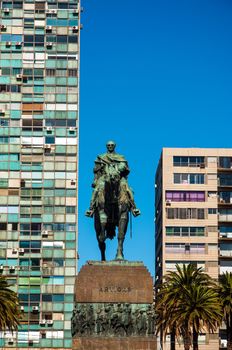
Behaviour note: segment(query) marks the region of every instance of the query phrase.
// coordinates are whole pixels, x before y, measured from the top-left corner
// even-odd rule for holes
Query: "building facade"
[[[215,279],[225,271],[232,272],[232,149],[209,149],[187,148],[163,148],[156,175],[156,282],[160,281],[162,276],[168,271],[173,271],[177,263],[181,265],[191,263],[203,268],[209,275]],[[202,335],[200,340],[202,344],[201,349],[215,350],[219,348],[219,342],[218,335]],[[225,336],[222,329],[220,336],[221,348],[226,347]]]
[[[70,328],[73,305],[74,280],[77,266],[77,201],[79,80],[79,57],[80,5],[79,0],[1,0],[0,5],[0,133],[0,273],[7,276],[10,283],[19,296],[22,312],[21,326],[16,334],[0,332],[0,348],[24,348],[71,349],[72,343]]]

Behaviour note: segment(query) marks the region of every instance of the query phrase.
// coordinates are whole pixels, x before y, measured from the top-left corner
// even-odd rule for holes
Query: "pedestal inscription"
[[[110,262],[88,262],[81,270],[76,279],[75,290],[75,307],[73,313],[72,321],[73,349],[78,350],[86,349],[91,350],[103,349],[108,350],[141,350],[156,349],[156,343],[154,332],[153,287],[152,277],[143,264],[139,262],[115,261]]]

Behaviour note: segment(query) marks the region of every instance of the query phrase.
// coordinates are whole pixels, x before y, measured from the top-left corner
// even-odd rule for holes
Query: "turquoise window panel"
[[[64,348],[72,348],[72,339],[64,339]]]
[[[55,250],[53,253],[54,258],[64,258],[65,253],[64,250]]]
[[[31,222],[33,223],[37,223],[42,222],[42,218],[41,217],[37,217],[35,218],[31,218]]]
[[[72,294],[66,294],[64,297],[64,301],[66,302],[73,303],[73,298],[74,298]]]
[[[66,77],[60,77],[56,78],[56,85],[67,85],[66,82]]]
[[[76,246],[75,241],[70,241],[72,242],[66,242],[66,249],[75,249]]]
[[[0,188],[7,188],[8,186],[8,179],[0,179]]]
[[[65,233],[61,232],[54,232],[54,239],[57,240],[64,240],[65,238]]]
[[[48,60],[50,59],[46,60],[45,64],[46,68],[56,68],[56,60]],[[45,82],[47,78],[48,80],[48,77],[46,77]],[[0,62],[1,64],[1,60]]]
[[[75,77],[68,77],[67,85],[71,85],[76,86],[78,82],[78,79]]]
[[[53,329],[57,330],[62,329],[63,329],[64,325],[64,322],[62,321],[54,321],[53,325]]]
[[[19,60],[13,59],[11,60],[0,60],[0,66],[3,68],[11,66],[12,67],[17,68],[21,68],[22,66],[22,60]]]
[[[66,136],[66,129],[64,128],[57,128],[56,131],[56,136]]]
[[[69,111],[68,110],[67,117],[69,119],[77,119],[77,112]]]
[[[64,311],[68,312],[72,312],[74,307],[73,303],[65,303],[64,306]]]
[[[19,218],[18,214],[8,214],[8,222],[18,222]]]
[[[64,310],[64,304],[60,303],[53,303],[53,311],[58,312],[63,312]]]
[[[40,79],[36,78],[38,79],[34,81],[34,86],[39,86],[44,87],[44,79],[42,78]],[[38,92],[44,92],[42,91],[44,90],[40,91]]]
[[[63,347],[63,340],[61,339],[53,339],[52,344],[53,347],[58,348]]]
[[[42,257],[45,258],[52,258],[53,254],[53,251],[51,250],[43,249],[42,252]]]
[[[68,51],[68,44],[57,44],[57,51]]]
[[[49,285],[64,285],[64,277],[60,276],[52,276],[48,277],[44,277],[42,280],[42,284]]]
[[[21,115],[21,111],[19,110],[11,110],[10,113],[10,118],[13,119],[20,119]]]
[[[0,36],[0,41],[4,42],[5,41],[20,42],[22,42],[23,41],[22,36],[22,35],[7,34],[3,34],[1,35]],[[10,26],[10,23],[9,24]]]
[[[10,84],[10,76],[0,76],[0,84]]]
[[[41,347],[46,348],[51,348],[52,346],[52,339],[40,339],[40,343]]]
[[[67,68],[68,64],[66,60],[61,60],[56,62],[56,67],[62,69],[63,67],[63,69]]]
[[[66,153],[66,146],[56,146],[56,152],[59,153]]]
[[[42,219],[43,222],[53,222],[53,215],[51,214],[43,214]]]
[[[2,347],[3,349],[4,345],[4,339],[0,338],[0,347]]]
[[[46,188],[53,187],[55,186],[55,181],[53,180],[44,180],[43,186]]]
[[[76,236],[75,232],[67,232],[66,235],[66,240],[71,240],[69,241],[75,240]]]
[[[64,102],[64,104],[67,100],[67,98],[66,94],[57,94],[56,97],[56,102],[62,102],[60,103]]]

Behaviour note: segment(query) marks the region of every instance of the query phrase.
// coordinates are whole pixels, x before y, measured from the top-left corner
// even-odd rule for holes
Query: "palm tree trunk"
[[[227,329],[227,350],[232,350],[232,314],[231,312],[230,318],[230,320],[228,316],[227,319],[227,323],[226,321]]]
[[[182,333],[184,345],[184,350],[190,350],[191,344],[191,334],[190,334],[187,326],[185,329],[184,328]]]
[[[170,349],[173,350],[175,350],[176,349],[175,344],[175,326],[172,330],[171,335],[171,340],[170,338],[171,344]]]
[[[195,331],[197,330],[193,329],[193,350],[198,350],[199,349],[198,344],[198,332]]]

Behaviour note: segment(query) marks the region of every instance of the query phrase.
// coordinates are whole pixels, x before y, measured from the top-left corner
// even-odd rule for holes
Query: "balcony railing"
[[[220,256],[227,257],[232,257],[232,251],[228,250],[220,250]]]

